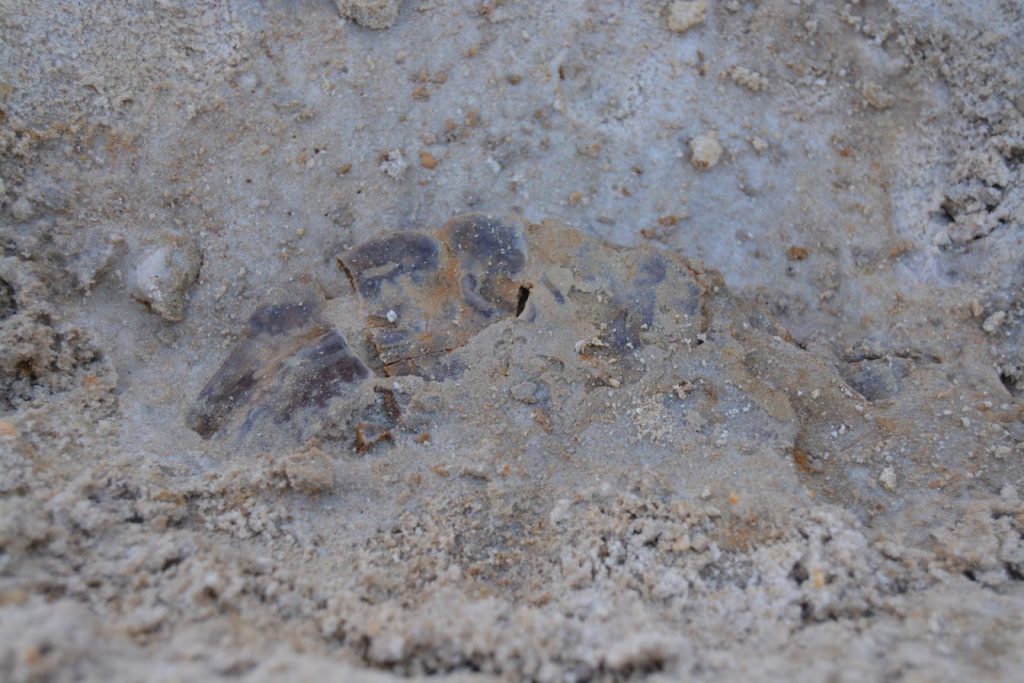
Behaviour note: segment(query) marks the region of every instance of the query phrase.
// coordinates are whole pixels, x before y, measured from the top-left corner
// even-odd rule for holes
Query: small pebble
[[[670,5],[668,9],[667,24],[670,30],[677,33],[683,33],[705,21],[707,5],[706,0],[678,0]]]
[[[352,20],[361,26],[375,30],[382,30],[388,28],[394,24],[398,17],[401,0],[333,0],[340,14],[344,17]]]
[[[981,328],[988,334],[994,334],[1001,326],[1007,317],[1007,313],[1004,311],[997,311],[988,316],[984,321]]]
[[[189,237],[167,237],[162,245],[148,252],[136,268],[131,284],[131,296],[147,306],[166,320],[176,322],[183,319],[188,290],[198,275],[201,262],[201,254],[194,242]]]
[[[428,151],[424,150],[419,153],[419,160],[422,167],[429,169],[434,169],[437,165],[437,159]]]
[[[23,196],[13,202],[10,208],[12,215],[16,221],[25,221],[31,218],[34,213],[34,208],[30,200]]]
[[[695,168],[702,170],[707,170],[715,166],[720,160],[723,150],[718,140],[717,131],[712,131],[709,133],[700,135],[694,138],[690,142],[691,156],[691,162]]]
[[[399,149],[388,150],[382,157],[379,168],[385,174],[395,179],[400,179],[404,174],[408,165]]]
[[[890,467],[885,467],[880,474],[879,479],[880,484],[888,491],[895,491],[896,487],[896,474],[894,468]]]

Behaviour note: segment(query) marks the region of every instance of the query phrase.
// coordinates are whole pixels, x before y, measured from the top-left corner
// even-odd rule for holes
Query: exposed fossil
[[[649,451],[661,449],[667,465],[687,452],[718,459],[739,473],[748,469],[742,459],[757,456],[763,468],[777,471],[776,486],[794,491],[807,484],[829,497],[866,501],[883,495],[877,487],[862,483],[862,455],[896,443],[908,454],[929,436],[914,431],[914,415],[929,408],[927,401],[909,400],[898,410],[890,399],[942,390],[949,382],[934,363],[901,362],[899,381],[865,375],[823,349],[803,350],[763,309],[747,307],[729,294],[717,273],[656,247],[621,248],[553,221],[530,225],[520,220],[475,214],[455,217],[439,230],[396,232],[368,241],[337,257],[353,288],[349,297],[262,305],[252,316],[244,335],[198,397],[187,418],[191,428],[206,439],[221,431],[270,446],[278,440],[339,439],[361,454],[404,433],[427,439],[427,431],[454,422],[483,431],[540,427],[534,450],[538,463],[570,442],[584,445],[591,456],[627,464],[630,456],[616,445],[644,439]],[[410,391],[396,391],[396,380],[409,376],[441,402],[453,400],[460,386],[504,385],[524,412],[475,404],[455,414],[438,407],[424,409]],[[649,455],[639,466],[659,462]]]
[[[474,214],[455,217],[438,231],[395,232],[363,243],[337,257],[352,286],[352,295],[337,303],[310,300],[262,305],[251,317],[244,335],[203,390],[188,415],[189,426],[206,439],[227,428],[243,436],[264,419],[278,425],[291,422],[298,412],[320,412],[330,399],[354,395],[354,387],[371,378],[415,375],[430,381],[457,381],[467,366],[460,352],[473,337],[496,322],[514,319],[524,331],[539,332],[530,353],[559,359],[559,363],[577,365],[593,375],[589,384],[633,382],[645,373],[643,346],[688,338],[692,343],[707,326],[703,298],[706,287],[698,273],[682,259],[649,247],[627,250],[628,259],[618,257],[624,250],[555,223],[526,226],[521,220]],[[342,329],[328,321],[323,308],[329,305],[358,309],[358,329]]]

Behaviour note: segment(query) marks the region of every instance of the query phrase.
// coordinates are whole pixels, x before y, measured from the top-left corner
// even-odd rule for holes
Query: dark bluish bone
[[[387,376],[413,374],[431,378],[450,376],[445,355],[462,346],[481,329],[498,319],[515,315],[522,299],[524,283],[515,278],[526,268],[526,248],[520,225],[476,214],[455,217],[438,232],[401,232],[371,240],[339,256],[337,261],[349,277],[363,305],[365,337],[374,369]]]
[[[369,371],[359,358],[354,355],[341,334],[332,330],[294,355],[297,363],[284,368],[281,384],[282,401],[278,414],[278,421],[290,420],[297,410],[306,407],[323,407],[329,399],[342,393],[351,385],[359,383],[369,376]]]
[[[275,423],[289,421],[300,409],[323,407],[331,397],[339,395],[369,376],[369,370],[352,351],[341,334],[318,319],[313,305],[303,303],[262,306],[250,317],[245,335],[236,345],[222,365],[204,387],[186,418],[188,426],[204,438],[209,438],[245,413],[245,418],[239,432],[244,434],[262,415],[273,414]]]
[[[498,273],[511,276],[521,273],[526,263],[526,249],[523,235],[517,227],[507,224],[496,218],[483,215],[473,214],[453,218],[446,227],[448,246],[458,255],[463,266],[472,265],[485,270],[489,273]]]
[[[208,439],[221,429],[238,407],[247,403],[256,386],[255,373],[257,369],[253,356],[245,346],[236,347],[213,377],[208,381],[187,415],[187,425],[203,438]]]
[[[632,326],[630,322],[631,317],[628,309],[624,307],[619,312],[610,325],[604,339],[614,351],[620,354],[631,353],[641,348],[641,341],[637,332]]]
[[[313,306],[303,303],[288,303],[284,304],[263,306],[255,311],[248,322],[248,337],[255,337],[261,334],[265,334],[273,336],[280,335],[307,323],[313,313]]]
[[[527,254],[524,236],[518,225],[482,214],[471,214],[456,217],[449,221],[442,233],[443,238],[451,251],[458,259],[461,278],[462,295],[467,304],[485,318],[494,318],[515,313],[519,302],[521,282],[516,278],[526,268]]]
[[[424,279],[438,270],[439,264],[438,243],[429,236],[413,232],[402,232],[371,240],[349,251],[338,258],[338,263],[348,274],[361,297],[372,299],[380,295],[382,283],[386,281],[394,284],[402,275],[408,275],[415,283],[422,283]]]

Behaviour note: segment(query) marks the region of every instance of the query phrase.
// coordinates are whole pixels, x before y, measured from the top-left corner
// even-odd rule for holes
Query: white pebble
[[[169,321],[175,322],[183,319],[188,289],[198,276],[201,260],[201,254],[193,241],[186,237],[170,237],[165,239],[164,244],[150,251],[139,264],[135,271],[130,293],[133,298],[149,306],[151,310]]]
[[[1006,319],[1007,315],[1006,311],[997,311],[986,318],[982,325],[983,330],[988,334],[992,334],[996,332]]]
[[[720,160],[723,150],[718,140],[717,131],[711,131],[711,132],[697,136],[690,141],[691,157],[691,162],[695,168],[702,170],[707,170],[715,166]]]
[[[678,0],[670,5],[668,9],[667,24],[670,30],[677,33],[683,33],[705,21],[707,5],[706,0]]]

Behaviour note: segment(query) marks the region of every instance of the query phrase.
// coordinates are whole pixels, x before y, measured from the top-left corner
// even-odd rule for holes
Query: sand
[[[12,681],[129,680],[702,680],[1016,680],[1024,662],[1024,74],[1024,9],[1011,1],[474,2],[431,0],[65,2],[0,0],[0,678]],[[435,245],[439,268],[424,270],[419,256],[358,260],[382,239],[392,246],[420,236]],[[454,227],[469,219],[509,228],[478,254]]]

